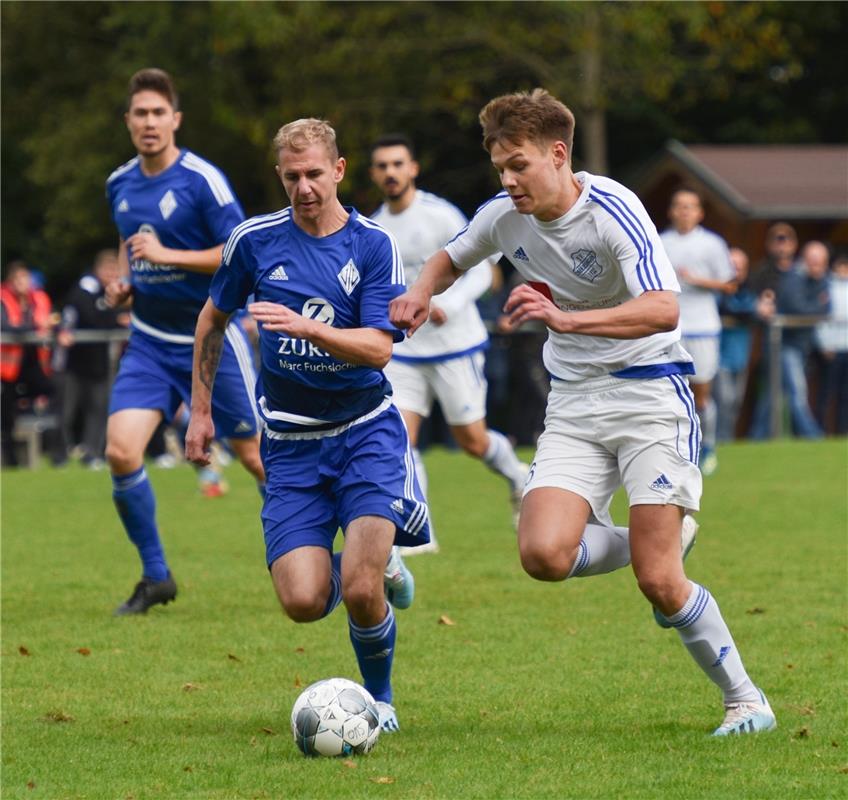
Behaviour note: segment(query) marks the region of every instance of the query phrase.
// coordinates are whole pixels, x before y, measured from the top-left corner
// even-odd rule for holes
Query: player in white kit
[[[705,588],[686,579],[681,556],[681,528],[685,512],[698,510],[702,478],[697,467],[699,429],[693,399],[684,375],[692,373],[691,359],[679,342],[677,279],[644,207],[633,193],[613,180],[570,170],[574,117],[566,107],[542,89],[494,98],[480,113],[485,145],[505,190],[482,206],[465,230],[427,262],[416,284],[391,303],[390,320],[412,335],[427,317],[431,294],[443,290],[465,269],[496,252],[503,252],[529,282],[513,289],[505,307],[512,325],[540,319],[550,330],[542,355],[552,380],[545,427],[525,490],[518,535],[522,566],[535,579],[553,581],[610,570],[618,562],[631,562],[641,591],[678,632],[690,655],[724,694],[725,720],[713,733],[718,736],[773,729],[777,721],[764,695],[751,681],[716,602]],[[586,524],[592,514],[605,522],[610,494],[623,483],[630,501],[629,545],[613,528]]]
[[[422,421],[431,414],[433,400],[437,398],[455,439],[465,452],[479,459],[509,482],[515,525],[528,467],[518,459],[510,442],[502,433],[486,428],[486,383],[484,372],[488,335],[475,302],[491,285],[492,271],[490,262],[482,259],[448,290],[431,302],[429,319],[414,338],[394,344],[391,363],[384,370],[393,387],[395,403],[401,411],[409,433],[418,480],[426,495],[427,475],[417,445]],[[403,134],[388,134],[375,141],[371,153],[371,178],[384,195],[384,202],[371,217],[395,237],[404,265],[407,287],[414,282],[427,258],[440,249],[468,223],[461,210],[440,197],[416,188],[415,181],[419,172],[411,141]],[[431,520],[430,544],[407,550],[408,554],[438,550]]]
[[[717,417],[716,404],[712,397],[712,383],[718,371],[721,326],[716,293],[734,291],[735,270],[731,264],[727,245],[721,237],[699,225],[704,215],[701,197],[689,187],[676,190],[671,198],[668,214],[672,226],[661,234],[661,240],[681,285],[679,298],[680,322],[683,346],[692,356],[696,373],[688,377],[702,429],[702,440],[699,464],[703,475],[711,475],[718,466],[715,452]]]

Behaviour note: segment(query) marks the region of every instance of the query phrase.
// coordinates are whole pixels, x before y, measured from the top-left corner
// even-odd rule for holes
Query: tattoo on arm
[[[204,386],[211,392],[222,352],[223,347],[224,331],[213,329],[207,333],[202,342],[199,360],[199,377]]]

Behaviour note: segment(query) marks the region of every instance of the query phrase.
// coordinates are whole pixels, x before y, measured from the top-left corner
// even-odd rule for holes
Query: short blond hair
[[[480,112],[479,120],[483,130],[483,147],[490,152],[493,144],[508,142],[516,145],[526,140],[537,145],[546,145],[554,141],[562,141],[567,145],[569,162],[571,160],[575,123],[574,115],[566,106],[544,89],[537,88],[530,92],[522,92],[500,96],[490,101]]]
[[[335,131],[327,121],[314,118],[304,118],[289,123],[281,127],[274,138],[273,143],[274,149],[277,154],[284,149],[300,152],[315,144],[324,144],[332,160],[336,160],[339,154]]]

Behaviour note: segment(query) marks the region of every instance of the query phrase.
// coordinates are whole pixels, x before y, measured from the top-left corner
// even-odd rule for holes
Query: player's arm
[[[125,241],[122,237],[119,239],[118,254],[118,258],[121,277],[117,280],[112,282],[105,287],[105,297],[107,305],[113,308],[126,308],[130,306],[132,302],[132,287],[128,280],[130,273],[130,268]]]
[[[335,328],[328,324],[307,318],[280,304],[262,301],[248,305],[248,311],[265,330],[284,333],[293,338],[306,339],[316,346],[329,353],[336,359],[357,365],[381,369],[388,363],[392,353],[393,338],[391,332],[370,327],[356,328]]]
[[[509,326],[517,326],[531,320],[540,320],[554,332],[622,339],[635,339],[675,329],[678,323],[679,311],[676,293],[672,291],[648,291],[613,308],[571,312],[562,311],[549,299],[527,284],[522,284],[512,291],[503,309],[509,316]]]
[[[448,289],[462,273],[454,265],[446,250],[440,250],[428,259],[415,283],[407,291],[391,301],[389,307],[389,318],[392,324],[401,329],[407,329],[407,336],[411,336],[428,319],[431,296]]]
[[[140,232],[128,237],[127,243],[132,259],[143,259],[155,264],[172,265],[185,270],[207,274],[213,274],[220,264],[224,248],[223,243],[214,247],[202,250],[181,250],[163,246],[156,236],[151,233]]]
[[[690,285],[707,290],[716,291],[726,294],[733,294],[739,286],[734,279],[725,281],[704,277],[697,276],[684,267],[678,267],[676,271],[678,276],[681,281]]]
[[[211,459],[210,446],[214,436],[214,427],[211,414],[212,390],[224,345],[226,328],[230,315],[216,308],[210,298],[199,314],[195,332],[192,378],[191,416],[185,442],[187,460],[199,465],[208,465]]]

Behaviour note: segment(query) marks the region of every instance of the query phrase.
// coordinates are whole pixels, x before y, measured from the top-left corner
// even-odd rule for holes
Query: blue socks
[[[396,624],[392,608],[386,603],[387,613],[383,621],[374,627],[364,628],[356,625],[350,617],[348,618],[351,643],[355,652],[365,687],[377,701],[392,703],[391,675],[396,637]]]
[[[326,617],[338,606],[342,599],[341,580],[341,552],[337,552],[332,555],[332,566],[330,594],[322,616]]]
[[[164,580],[168,577],[169,571],[159,537],[155,519],[155,499],[144,466],[127,475],[112,475],[113,491],[113,498],[116,508],[129,537],[138,550],[143,566],[143,576],[158,581]]]

